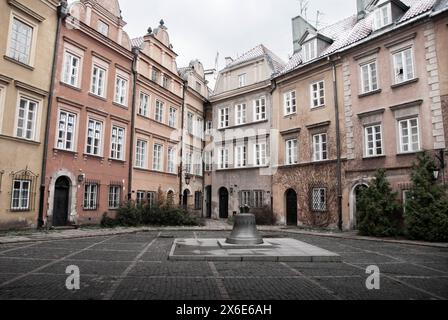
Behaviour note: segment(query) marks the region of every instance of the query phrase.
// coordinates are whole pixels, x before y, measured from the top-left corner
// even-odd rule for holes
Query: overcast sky
[[[175,51],[179,56],[177,62],[179,67],[186,66],[190,60],[197,58],[203,63],[205,68],[214,67],[216,55],[219,51],[220,68],[224,65],[224,58],[228,56],[235,57],[262,43],[286,61],[292,53],[292,41],[291,18],[297,16],[300,12],[299,0],[120,0],[124,20],[128,23],[125,29],[131,37],[135,37],[144,35],[148,27],[157,27],[161,17],[165,22]],[[321,26],[333,23],[355,13],[356,9],[356,0],[309,0],[307,15],[309,20],[315,22],[317,9],[324,13],[320,18]]]

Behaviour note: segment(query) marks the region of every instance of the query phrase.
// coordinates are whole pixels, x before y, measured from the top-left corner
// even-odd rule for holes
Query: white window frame
[[[160,100],[156,100],[155,109],[155,113],[154,118],[156,122],[163,123],[164,105],[165,104],[161,101]]]
[[[366,158],[371,157],[375,157],[384,155],[384,149],[382,129],[382,125],[380,124],[375,124],[371,125],[365,126],[364,131],[364,155]],[[382,153],[378,153],[378,148],[380,148]],[[371,129],[373,133],[368,133],[369,129]],[[370,143],[372,143],[372,147],[368,147]],[[380,143],[380,147],[377,146],[378,142]],[[379,133],[379,139],[376,138]],[[368,139],[372,138],[372,140],[371,141]],[[379,131],[378,133],[378,129],[379,127]]]
[[[325,82],[326,81],[322,80],[321,81],[317,81],[312,83],[310,86],[310,99],[311,109],[317,108],[325,106]],[[315,90],[314,86],[317,86],[317,89]],[[322,85],[322,88],[319,86]]]
[[[238,87],[240,88],[246,86],[246,73],[238,75]]]
[[[229,127],[229,107],[226,107],[219,109],[219,128],[221,129]]]
[[[176,126],[177,118],[177,109],[172,106],[169,109],[169,118],[168,125],[173,128],[177,127]]]
[[[16,179],[14,179],[13,182],[12,186],[11,203],[11,210],[14,211],[30,211],[31,182],[30,180]],[[20,185],[18,189],[14,188],[16,183],[19,183]],[[14,201],[18,201],[18,206],[14,205]],[[15,197],[16,193],[17,191],[18,193],[18,197]],[[24,187],[25,183],[27,186],[26,190]],[[23,205],[25,200],[25,205]]]
[[[206,134],[208,134],[208,135],[212,134],[213,128],[213,121],[209,120],[207,121],[206,122]]]
[[[2,132],[2,127],[4,110],[5,102],[6,91],[6,87],[0,84],[0,135]]]
[[[121,193],[122,187],[117,185],[111,185],[109,186],[108,203],[108,207],[113,210],[117,209],[120,207]]]
[[[208,172],[213,170],[213,158],[212,151],[204,151],[204,163],[205,165],[204,170]]]
[[[102,156],[103,152],[104,130],[104,121],[89,117],[87,121],[86,136],[86,145],[85,152],[87,155],[96,156]],[[95,153],[95,140],[99,138],[96,137],[97,129],[97,124],[100,124],[99,140],[97,148],[99,152]],[[92,138],[92,143],[90,144],[88,143],[89,139],[90,123],[92,122],[94,126],[93,132],[94,136]],[[91,152],[88,151],[89,147],[91,148]]]
[[[378,8],[374,10],[373,17],[373,27],[374,31],[377,30],[381,29],[391,24],[392,24],[392,12],[391,5],[392,4],[388,3],[384,5],[383,5]]]
[[[144,117],[148,117],[149,115],[150,97],[151,96],[142,91],[140,91],[140,100],[139,105],[138,114]]]
[[[414,58],[414,52],[413,47],[408,47],[403,49],[392,54],[394,78],[395,84],[398,84],[410,81],[416,78],[416,72]],[[401,81],[399,78],[400,75],[398,65],[398,60],[400,58],[403,69],[403,78]],[[410,61],[411,63],[412,75],[409,71],[409,66],[405,63],[407,62],[406,57],[406,52],[410,52]]]
[[[109,25],[103,21],[102,20],[98,20],[97,25],[97,31],[103,35],[107,37],[109,36]]]
[[[289,116],[297,113],[297,97],[296,90],[290,90],[292,91],[285,92],[283,96],[284,100],[284,114],[285,116]]]
[[[136,152],[135,167],[138,168],[142,169],[146,169],[148,166],[147,160],[148,160],[147,154],[148,148],[148,142],[145,140],[141,139],[137,139],[136,146]]]
[[[218,167],[221,170],[230,168],[229,167],[229,149],[227,148],[220,148],[219,150]]]
[[[241,193],[240,206],[248,206],[250,207],[252,205],[251,200],[252,196],[252,192],[248,190],[242,190]]]
[[[266,99],[264,96],[254,100],[254,121],[262,121],[267,119]]]
[[[116,75],[115,84],[115,93],[114,102],[120,105],[125,106],[127,105],[127,100],[128,84],[128,80],[123,77],[119,75]]]
[[[125,160],[125,154],[126,132],[125,128],[121,127],[117,125],[112,125],[111,134],[111,145],[110,149],[111,151],[110,158],[114,160],[118,160],[123,161]],[[116,131],[118,136],[114,138],[114,128]]]
[[[19,94],[18,99],[18,103],[16,111],[16,117],[14,135],[18,138],[31,141],[37,141],[37,137],[39,128],[39,125],[40,101],[36,100],[24,95]],[[32,124],[32,129],[27,129],[28,124],[29,120],[30,107],[31,103],[35,105],[35,109],[33,113]],[[20,118],[21,110],[24,109],[24,116]],[[21,107],[22,100],[26,102],[24,108]],[[22,121],[22,126],[18,126],[20,121]],[[30,136],[28,138],[27,133],[30,132]],[[19,130],[21,130],[21,134],[19,134]]]
[[[58,112],[58,120],[56,130],[56,137],[55,145],[56,149],[70,151],[76,151],[77,125],[78,114],[61,108]],[[72,127],[71,131],[72,136],[71,140],[67,137],[69,132],[68,128],[70,124],[68,120],[72,117],[73,119]],[[61,119],[62,114],[65,114],[65,119],[63,122]],[[71,147],[67,149],[67,142],[71,143]],[[63,147],[58,146],[62,142]],[[59,136],[62,134],[62,137]]]
[[[285,164],[288,165],[293,165],[298,163],[298,140],[296,139],[289,139],[285,141]]]
[[[365,94],[368,93],[373,92],[379,89],[378,66],[377,60],[376,59],[373,61],[367,62],[360,65],[360,76],[361,82],[360,86],[361,90],[360,89],[361,94]],[[367,71],[367,78],[365,78],[364,69],[365,67]],[[373,64],[375,66],[375,70],[373,72],[372,68]],[[367,89],[365,88],[368,87]]]
[[[313,144],[312,142],[313,148],[313,161],[316,162],[324,161],[328,160],[328,137],[327,133],[318,133],[320,134],[315,134],[312,136]],[[325,137],[325,142],[323,138],[323,137]]]
[[[264,191],[262,190],[254,190],[253,193],[253,204],[252,204],[254,208],[263,208],[264,204]]]
[[[413,153],[421,151],[420,127],[420,122],[418,117],[412,117],[410,118],[402,119],[398,120],[399,140],[399,152],[402,153]],[[417,135],[417,140],[418,148],[416,149],[412,148],[414,142],[412,142],[411,123],[414,119],[416,121]],[[403,142],[404,137],[402,127],[402,123],[406,123],[407,125],[408,132],[407,139],[408,137],[408,141],[405,145]],[[405,150],[405,146],[407,146],[409,150]]]
[[[11,12],[11,17],[8,36],[7,41],[7,49],[6,56],[25,65],[32,66],[34,65],[36,45],[37,39],[38,29],[38,25],[14,11]],[[16,48],[13,49],[12,42],[14,21],[15,20],[24,25],[31,28],[31,37],[28,41],[26,51],[21,53],[17,52]],[[25,59],[17,55],[26,55]]]
[[[254,165],[255,167],[259,167],[266,166],[267,164],[267,143],[265,142],[254,143]]]
[[[302,50],[303,54],[302,55],[304,62],[308,62],[317,58],[318,54],[317,53],[317,38],[305,42],[302,46]]]
[[[91,85],[91,93],[97,96],[104,98],[106,97],[107,79],[107,69],[95,63],[94,63],[92,68]],[[97,75],[95,77],[95,70],[97,71]],[[102,74],[102,79],[98,76]]]
[[[187,130],[188,134],[193,134],[194,118],[194,114],[191,112],[187,112]]]
[[[236,125],[243,125],[247,123],[247,105],[244,103],[240,103],[242,104],[237,104],[235,107],[235,111]]]
[[[167,172],[171,174],[175,174],[175,148],[173,147],[168,147],[167,162]]]
[[[312,200],[311,198],[312,210],[314,212],[325,212],[328,210],[327,205],[327,189],[325,188],[320,187],[316,187],[312,189]],[[318,202],[315,201],[317,198]]]
[[[192,162],[193,156],[191,152],[187,152],[185,156],[185,169],[186,173],[192,174],[193,172],[192,166]]]
[[[239,145],[235,146],[235,167],[238,168],[243,168],[247,166],[247,146],[245,145]]]
[[[62,77],[62,82],[69,85],[73,87],[79,88],[79,78],[81,70],[81,68],[82,58],[75,54],[67,50],[65,50],[64,55],[64,65]],[[77,61],[77,65],[75,66],[73,61]]]
[[[164,149],[162,144],[155,143],[153,147],[153,165],[152,167],[154,171],[157,171],[162,172],[163,170],[163,160],[162,162],[163,156],[163,151]]]
[[[99,185],[95,183],[86,183],[84,187],[84,194],[83,209],[86,210],[91,210],[93,211],[98,209],[98,201]]]

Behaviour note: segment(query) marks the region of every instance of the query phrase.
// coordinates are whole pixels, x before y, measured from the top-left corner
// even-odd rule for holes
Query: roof
[[[141,49],[141,48],[144,43],[144,38],[142,37],[139,37],[131,39],[131,44],[132,48],[136,47]]]
[[[370,11],[363,19],[357,21],[357,15],[353,15],[336,23],[320,29],[317,32],[335,41],[322,52],[319,57],[324,57],[336,52],[341,51],[357,43],[370,37],[375,37],[379,33],[373,33],[373,15]],[[424,15],[437,6],[442,6],[441,2],[447,4],[448,0],[402,0],[401,2],[409,7],[409,8],[401,18],[387,30],[392,30],[399,27],[406,22],[410,20]],[[291,57],[286,66],[276,75],[281,75],[303,66],[301,53],[300,51]]]
[[[233,61],[224,68],[224,70],[231,68],[249,61],[264,57],[266,57],[268,62],[270,65],[274,73],[278,73],[283,69],[285,65],[284,61],[271,51],[262,44],[261,44],[248,51]]]

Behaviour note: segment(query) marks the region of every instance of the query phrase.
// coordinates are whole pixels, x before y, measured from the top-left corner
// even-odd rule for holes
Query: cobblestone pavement
[[[92,238],[0,245],[0,299],[160,299],[205,300],[228,299],[237,300],[248,299],[252,300],[343,299],[448,299],[448,249],[345,239],[337,239],[308,235],[262,232],[267,237],[292,237],[340,254],[343,259],[343,263],[206,262],[175,262],[167,260],[174,238],[225,238],[229,232],[195,231],[151,231],[134,234],[114,235]],[[71,265],[78,266],[81,273],[80,290],[70,292],[65,286],[67,277],[66,268]],[[368,290],[365,285],[367,277],[366,268],[371,265],[377,265],[381,272],[380,290]]]

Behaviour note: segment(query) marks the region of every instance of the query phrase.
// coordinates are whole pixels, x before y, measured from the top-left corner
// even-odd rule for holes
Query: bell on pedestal
[[[256,222],[255,215],[246,213],[244,214],[238,214],[234,216],[235,220],[233,230],[229,238],[227,238],[226,243],[230,244],[247,245],[253,245],[264,244],[263,240],[256,227]]]

